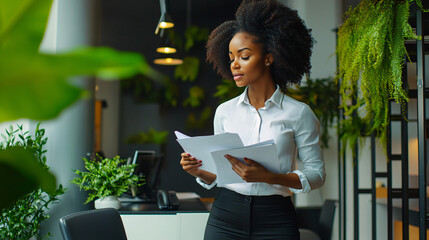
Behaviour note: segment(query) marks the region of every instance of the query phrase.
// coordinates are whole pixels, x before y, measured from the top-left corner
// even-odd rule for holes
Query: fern
[[[346,115],[361,119],[355,121],[362,127],[361,131],[356,131],[350,122],[342,125],[341,134],[343,142],[356,143],[356,138],[362,135],[370,135],[373,131],[385,143],[386,129],[389,122],[389,100],[393,100],[404,106],[408,101],[408,97],[402,86],[402,69],[406,52],[404,41],[408,39],[418,39],[408,22],[409,16],[409,1],[379,0],[381,1],[363,0],[359,5],[347,13],[348,18],[338,31],[338,38],[337,53],[339,61],[339,70],[336,79],[341,81],[340,94],[342,98],[341,106]],[[346,135],[343,131],[349,131]]]

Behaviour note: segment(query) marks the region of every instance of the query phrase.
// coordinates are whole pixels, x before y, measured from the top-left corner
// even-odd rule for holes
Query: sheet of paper
[[[243,162],[244,157],[251,159],[259,163],[271,172],[280,173],[280,164],[278,160],[278,154],[277,149],[274,143],[270,143],[270,144],[251,146],[241,148],[215,151],[211,153],[215,163],[217,170],[217,185],[220,187],[230,183],[246,183],[233,169],[229,161],[223,155],[228,154],[234,157]]]
[[[188,136],[178,131],[174,131],[175,135],[176,135],[177,139],[190,138],[190,136]]]
[[[216,167],[212,157],[211,152],[221,150],[227,149],[244,147],[244,146],[238,134],[234,133],[224,133],[215,135],[205,136],[189,137],[182,133],[176,131],[177,140],[184,150],[186,152],[190,154],[197,159],[202,161],[201,169],[217,174]]]
[[[269,140],[262,142],[250,145],[245,146],[247,147],[253,147],[267,145],[271,144],[275,144],[274,141],[275,140],[270,139],[272,140]]]

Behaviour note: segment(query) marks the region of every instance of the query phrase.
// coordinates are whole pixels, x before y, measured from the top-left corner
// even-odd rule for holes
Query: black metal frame
[[[426,120],[425,113],[425,88],[424,49],[424,42],[423,19],[422,12],[418,7],[416,15],[416,25],[417,35],[422,36],[422,40],[417,40],[417,92],[418,126],[418,155],[419,177],[419,239],[426,239],[427,216],[426,209],[426,200],[427,196],[426,189],[426,168],[427,164],[426,147],[426,131],[425,124]]]

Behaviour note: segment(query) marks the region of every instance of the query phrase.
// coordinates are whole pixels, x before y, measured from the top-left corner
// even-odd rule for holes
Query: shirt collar
[[[266,102],[271,102],[275,104],[278,108],[281,108],[281,104],[283,100],[284,95],[278,85],[274,93],[273,94]],[[242,94],[240,96],[237,102],[237,104],[246,103],[244,104],[250,105],[249,99],[247,93],[248,87],[246,87]]]

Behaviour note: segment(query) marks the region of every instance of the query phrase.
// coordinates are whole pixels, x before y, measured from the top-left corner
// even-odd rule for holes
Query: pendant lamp
[[[169,36],[165,33],[166,29],[161,29],[161,33],[159,34],[161,41],[161,42],[156,49],[156,50],[158,53],[167,54],[173,54],[177,52],[177,50],[173,45],[170,40]]]
[[[160,0],[160,5],[161,15],[155,31],[156,36],[161,28],[162,29],[163,29],[175,27],[171,17],[167,12],[166,1],[164,0]]]

